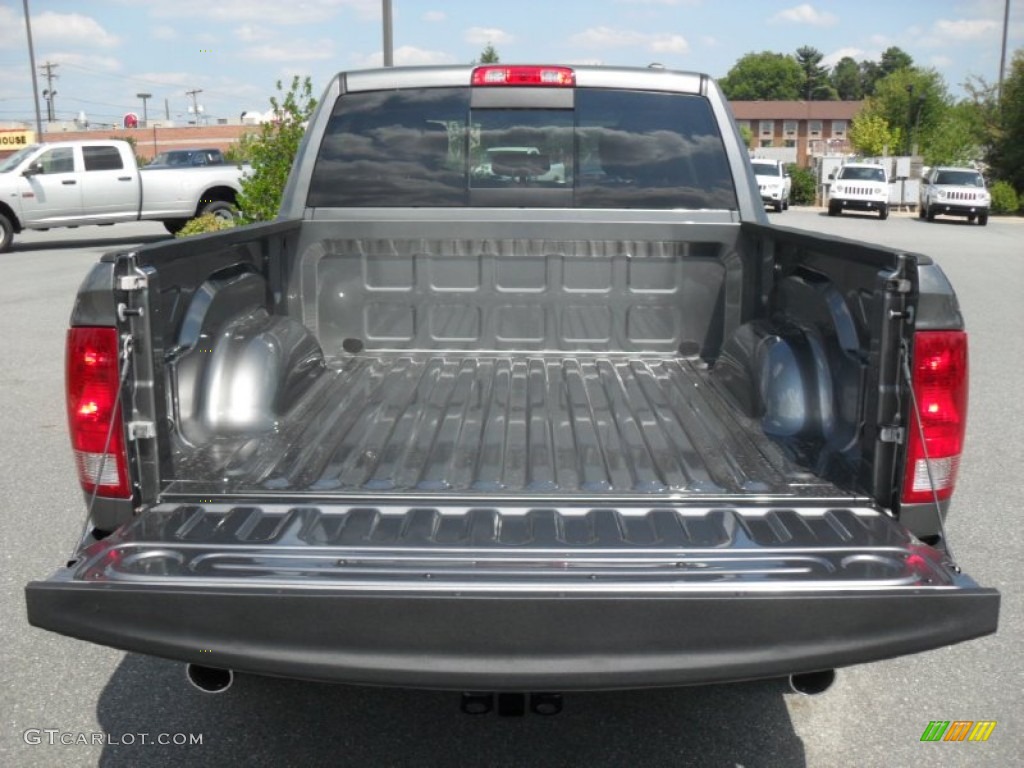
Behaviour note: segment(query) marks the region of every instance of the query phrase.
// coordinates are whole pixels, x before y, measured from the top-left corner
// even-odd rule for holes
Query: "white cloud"
[[[116,72],[122,69],[121,61],[116,58],[108,56],[86,54],[71,52],[56,52],[54,53],[46,53],[42,60],[106,72]]]
[[[446,14],[442,11],[438,11],[427,11],[421,15],[421,20],[430,23],[435,23],[445,21],[447,18]]]
[[[642,47],[649,51],[659,53],[685,53],[689,51],[689,45],[685,38],[680,35],[672,35],[668,34],[658,35],[601,26],[593,27],[571,36],[569,40],[570,44],[585,48]]]
[[[951,66],[955,63],[953,58],[943,55],[937,55],[930,58],[930,64],[937,68],[946,68]]]
[[[962,19],[954,20],[938,19],[933,26],[933,32],[942,39],[952,42],[965,42],[984,39],[998,40],[1001,33],[1002,25],[993,20],[987,19]]]
[[[709,35],[701,36],[701,43],[703,46],[711,48],[719,46],[719,40],[714,37]]]
[[[91,17],[75,13],[65,14],[47,11],[32,17],[32,29],[34,42],[45,44],[66,44],[110,48],[118,45],[119,39],[114,35],[106,31],[96,20]],[[24,27],[24,21],[19,23]]]
[[[953,46],[989,43],[998,47],[1002,28],[1002,20],[979,18],[970,19],[963,18],[954,20],[938,19],[926,29],[915,28],[907,32],[916,38],[917,45],[923,48],[948,48]]]
[[[393,50],[393,61],[396,66],[440,65],[456,63],[455,57],[445,52],[425,50],[412,46],[401,46]],[[383,63],[383,53],[378,51],[373,54],[352,56],[352,60],[357,67],[364,68],[381,67]]]
[[[823,56],[821,64],[825,66],[832,67],[845,57],[849,57],[859,62],[863,60],[877,60],[881,55],[877,52],[869,52],[863,49],[855,47],[843,47]]]
[[[124,4],[136,9],[140,7],[148,8],[153,16],[160,18],[193,18],[216,22],[235,23],[252,21],[268,24],[299,24],[322,23],[336,19],[341,12],[348,11],[365,20],[379,19],[381,15],[381,0],[305,0],[293,3],[286,0],[204,0],[177,0],[170,2],[163,0],[126,0]]]
[[[253,60],[290,63],[291,62],[326,60],[334,57],[334,42],[329,39],[322,39],[318,41],[310,41],[297,39],[283,43],[258,45],[244,49],[241,54],[242,58]]]
[[[249,43],[266,41],[272,37],[272,32],[266,28],[249,24],[245,24],[233,30],[235,37],[241,41]]]
[[[812,5],[805,3],[779,12],[770,18],[772,22],[804,24],[815,26],[832,26],[838,23],[838,17],[833,14],[815,9]]]
[[[683,54],[689,52],[689,45],[685,38],[680,35],[669,35],[667,36],[659,37],[652,40],[649,45],[649,49],[653,52],[660,53],[672,53]]]
[[[15,13],[13,9],[2,5],[0,8],[0,44],[6,49],[18,44],[27,46],[23,18],[21,12]]]
[[[152,29],[153,38],[164,41],[172,41],[176,39],[178,35],[174,28],[168,25],[158,25]]]
[[[464,32],[464,38],[466,42],[474,45],[486,45],[489,43],[495,45],[511,43],[514,39],[513,36],[498,28],[494,28],[472,27]]]

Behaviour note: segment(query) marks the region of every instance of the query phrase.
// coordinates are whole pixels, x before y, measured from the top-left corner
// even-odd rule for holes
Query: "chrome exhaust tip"
[[[788,680],[791,691],[807,696],[819,695],[827,691],[834,684],[836,677],[836,672],[833,668],[819,671],[789,675]]]
[[[233,670],[210,667],[189,663],[186,667],[186,678],[193,687],[202,692],[212,694],[225,693],[233,684]]]

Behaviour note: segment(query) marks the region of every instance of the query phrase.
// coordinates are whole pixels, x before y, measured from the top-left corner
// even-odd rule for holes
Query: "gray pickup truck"
[[[88,531],[68,563],[26,589],[31,624],[88,641],[187,662],[195,683],[223,690],[233,670],[308,679],[472,691],[555,691],[676,685],[815,673],[952,644],[996,631],[1000,596],[962,574],[947,550],[942,528],[962,452],[967,402],[967,342],[955,295],[939,267],[927,257],[768,225],[749,160],[719,88],[706,76],[662,69],[499,66],[358,70],[334,78],[306,132],[277,221],[106,255],[85,278],[72,313],[67,350],[67,401],[72,446],[89,510]]]

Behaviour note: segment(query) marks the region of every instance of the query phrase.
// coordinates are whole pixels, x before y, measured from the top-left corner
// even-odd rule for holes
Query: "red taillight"
[[[118,335],[116,329],[107,327],[76,327],[68,330],[66,356],[66,393],[70,436],[81,485],[87,493],[96,492],[100,496],[126,498],[131,495],[128,480],[122,419],[118,401],[119,380]]]
[[[949,499],[953,492],[965,436],[968,395],[968,347],[966,334],[961,331],[927,331],[916,333],[914,337],[912,380],[920,418],[912,413],[908,426],[908,453],[902,496],[903,503],[932,502],[936,497],[940,500]]]
[[[575,87],[575,73],[571,68],[563,67],[521,66],[500,66],[490,65],[477,67],[473,70],[471,82],[472,86],[497,86],[501,85],[571,87]]]

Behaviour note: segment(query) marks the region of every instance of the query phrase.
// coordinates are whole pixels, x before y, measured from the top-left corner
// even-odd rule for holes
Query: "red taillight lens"
[[[912,378],[920,419],[912,413],[908,426],[908,455],[902,497],[904,503],[932,502],[936,496],[941,500],[949,498],[953,492],[965,436],[968,396],[968,347],[966,334],[961,331],[928,331],[915,333]]]
[[[78,327],[68,330],[66,356],[66,393],[70,436],[81,485],[87,493],[96,492],[100,496],[128,498],[131,494],[128,482],[122,418],[118,404],[119,375],[118,354],[118,334],[116,329],[107,327]]]
[[[501,85],[571,87],[575,87],[575,73],[571,68],[563,67],[521,66],[483,66],[473,69],[471,81],[472,86],[496,86]]]

